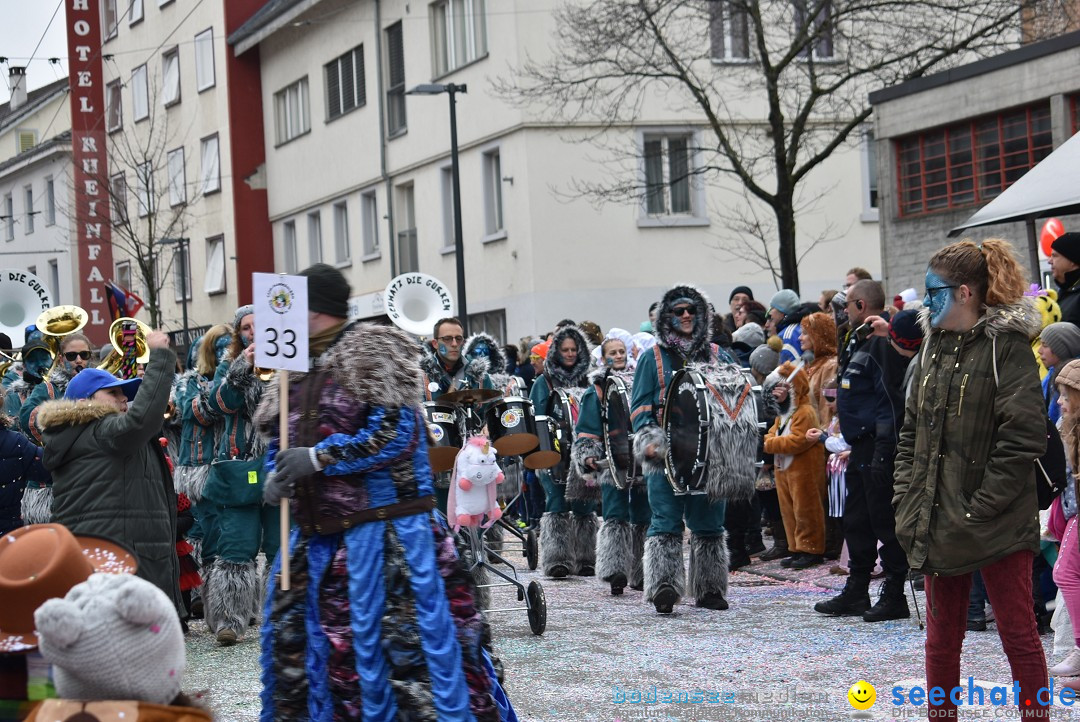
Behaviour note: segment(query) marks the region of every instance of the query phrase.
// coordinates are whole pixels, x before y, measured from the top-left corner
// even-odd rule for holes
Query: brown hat
[[[1071,360],[1061,368],[1056,377],[1054,383],[1059,386],[1066,386],[1076,390],[1080,391],[1080,360]]]
[[[0,653],[18,653],[33,650],[38,644],[33,614],[47,599],[64,597],[71,588],[87,579],[95,572],[134,574],[137,568],[134,554],[112,541],[90,536],[75,536],[64,526],[57,524],[38,524],[19,528],[0,538]]]

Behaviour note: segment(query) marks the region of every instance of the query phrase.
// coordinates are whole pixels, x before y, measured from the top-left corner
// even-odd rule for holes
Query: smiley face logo
[[[854,709],[859,710],[866,710],[873,706],[876,700],[876,691],[874,687],[864,680],[860,680],[849,689],[847,697],[849,702]]]

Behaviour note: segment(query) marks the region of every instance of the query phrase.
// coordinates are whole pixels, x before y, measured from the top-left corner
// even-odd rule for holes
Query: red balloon
[[[1049,257],[1051,253],[1051,246],[1056,239],[1065,233],[1063,223],[1057,218],[1050,218],[1045,223],[1042,229],[1040,237],[1040,247],[1044,255]]]

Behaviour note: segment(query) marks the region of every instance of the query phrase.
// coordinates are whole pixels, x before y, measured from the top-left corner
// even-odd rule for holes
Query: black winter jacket
[[[20,507],[23,493],[28,476],[51,483],[51,478],[41,462],[42,449],[33,444],[24,435],[0,425],[0,536],[22,526]]]

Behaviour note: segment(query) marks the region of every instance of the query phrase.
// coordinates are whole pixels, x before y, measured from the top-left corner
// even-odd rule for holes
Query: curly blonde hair
[[[951,244],[938,251],[930,260],[929,267],[951,283],[957,285],[967,285],[979,301],[987,306],[998,306],[1014,303],[1022,297],[1028,286],[1023,270],[1015,258],[1012,244],[1005,239],[992,238],[985,240],[979,245],[968,239]]]

